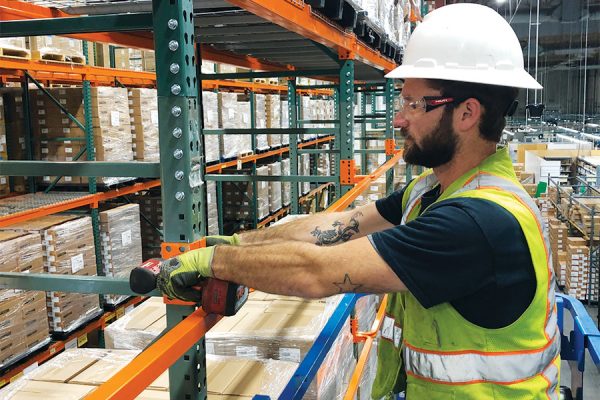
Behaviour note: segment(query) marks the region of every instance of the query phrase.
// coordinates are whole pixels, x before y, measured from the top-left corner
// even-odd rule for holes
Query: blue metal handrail
[[[561,359],[569,363],[571,370],[571,383],[570,388],[575,400],[583,400],[583,372],[585,368],[585,354],[586,348],[596,366],[600,371],[600,332],[580,301],[570,296],[557,293],[557,301],[558,323],[561,334]],[[569,312],[573,320],[573,330],[569,332],[565,336],[564,323],[564,311],[566,308]]]

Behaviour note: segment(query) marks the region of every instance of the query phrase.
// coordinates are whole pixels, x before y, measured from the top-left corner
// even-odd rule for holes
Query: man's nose
[[[407,122],[408,122],[403,116],[401,112],[397,112],[393,121],[393,124],[394,128],[402,128],[407,127]]]

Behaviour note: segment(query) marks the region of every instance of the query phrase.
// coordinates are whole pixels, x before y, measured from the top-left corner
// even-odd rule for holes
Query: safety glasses
[[[439,107],[455,102],[455,99],[451,97],[433,96],[425,96],[417,100],[406,98],[399,96],[398,99],[397,108],[399,112],[404,113],[416,114],[425,113],[429,112]]]

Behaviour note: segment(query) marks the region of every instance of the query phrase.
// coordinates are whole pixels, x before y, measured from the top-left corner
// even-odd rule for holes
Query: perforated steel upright
[[[354,166],[354,142],[353,138],[354,120],[354,105],[353,101],[354,95],[354,60],[341,60],[341,66],[339,76],[339,130],[336,139],[338,139],[340,154],[339,160],[351,160],[350,164]],[[336,183],[336,199],[351,189],[352,185],[341,185]],[[337,175],[341,172],[338,164]]]
[[[385,79],[385,96],[384,100],[385,108],[385,136],[386,140],[393,140],[394,138],[393,122],[394,116],[394,84],[392,79]],[[394,169],[392,168],[386,172],[386,192],[389,196],[393,191]],[[386,152],[386,161],[390,159],[392,155]]]
[[[153,18],[156,59],[162,61],[156,64],[159,120],[159,136],[161,167],[161,180],[164,234],[164,241],[170,244],[195,242],[205,235],[206,229],[204,217],[205,200],[202,170],[202,150],[199,135],[199,120],[201,101],[198,95],[194,41],[193,4],[191,0],[168,1],[153,0]],[[170,390],[171,399],[206,399],[205,344],[203,338],[198,344],[187,351],[169,370]],[[167,305],[167,324],[170,329],[192,312],[195,307]]]

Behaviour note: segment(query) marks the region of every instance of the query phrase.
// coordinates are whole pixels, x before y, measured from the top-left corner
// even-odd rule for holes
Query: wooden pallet
[[[34,60],[48,61],[65,63],[74,64],[85,64],[85,58],[81,56],[71,55],[67,55],[58,53],[48,52],[32,51],[31,58]]]
[[[29,51],[25,49],[21,49],[12,47],[0,47],[0,56],[3,57],[15,58],[26,59],[30,59],[31,56]]]

